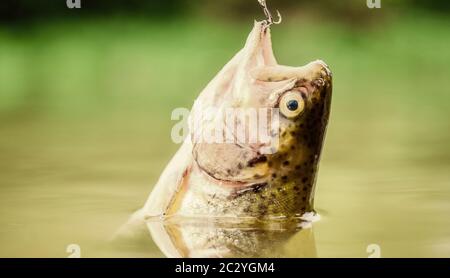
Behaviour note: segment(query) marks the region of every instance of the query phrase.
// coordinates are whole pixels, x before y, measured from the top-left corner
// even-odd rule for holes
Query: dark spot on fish
[[[277,176],[276,172],[275,174],[274,172],[272,175],[273,178],[276,178]]]
[[[239,168],[237,169],[242,169],[243,168],[242,163],[238,163],[237,167]]]
[[[296,165],[295,168],[296,170],[300,170],[301,169],[301,165]]]
[[[302,197],[302,201],[306,201],[306,197]]]
[[[285,174],[283,177],[282,175],[282,180],[285,181],[287,181],[287,177],[288,178]]]
[[[255,193],[257,193],[261,191],[267,184],[268,183],[262,183],[258,184],[252,185],[252,191]]]
[[[284,167],[285,166],[288,166],[290,164],[289,161],[288,162],[287,160],[283,162]]]
[[[297,186],[295,186],[292,188],[296,191],[299,191],[301,189]]]
[[[307,182],[308,178],[304,177],[303,179],[302,177],[302,182],[305,183]]]
[[[257,164],[260,163],[265,162],[267,161],[267,157],[263,155],[262,156],[258,156],[254,158],[249,161],[248,160],[248,165],[249,167],[253,167]]]

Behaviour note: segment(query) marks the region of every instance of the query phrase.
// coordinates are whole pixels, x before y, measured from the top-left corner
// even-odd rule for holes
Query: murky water
[[[316,208],[322,219],[309,226],[300,227],[297,223],[268,223],[261,225],[232,223],[183,221],[163,225],[157,222],[149,223],[146,231],[132,241],[110,242],[110,238],[131,213],[143,204],[165,164],[178,147],[169,141],[170,127],[166,121],[129,114],[127,118],[106,116],[81,120],[16,117],[12,120],[5,120],[0,128],[0,256],[29,257],[67,257],[66,247],[71,244],[78,244],[82,257],[117,257],[211,256],[216,257],[232,256],[247,257],[263,256],[276,257],[365,257],[379,254],[383,257],[410,256],[429,257],[450,256],[450,196],[449,169],[450,161],[448,125],[443,121],[424,122],[402,119],[384,121],[379,118],[346,120],[337,114],[332,117],[320,170],[316,196]]]
[[[167,257],[210,257],[214,258],[241,257],[317,257],[314,234],[311,224],[307,222],[274,220],[262,222],[253,220],[221,219],[182,219],[161,221],[148,221],[147,228],[150,233],[154,242]]]

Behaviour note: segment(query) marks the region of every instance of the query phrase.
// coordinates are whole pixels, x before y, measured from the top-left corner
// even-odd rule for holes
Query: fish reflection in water
[[[150,218],[146,223],[154,242],[167,257],[184,258],[202,257],[207,258],[260,257],[317,257],[313,231],[311,222],[297,221],[265,220],[264,222],[253,220],[211,220],[179,218],[164,221]]]

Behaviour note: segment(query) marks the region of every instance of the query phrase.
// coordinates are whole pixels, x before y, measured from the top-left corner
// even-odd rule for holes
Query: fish
[[[195,140],[195,131],[187,136],[177,152],[165,168],[142,209],[135,213],[133,219],[147,220],[156,217],[166,219],[171,217],[252,218],[263,219],[300,217],[314,212],[314,194],[320,158],[330,114],[332,94],[332,72],[326,63],[319,59],[299,67],[279,65],[273,53],[270,27],[266,21],[255,21],[252,29],[243,48],[224,66],[199,95],[191,110],[190,127],[197,125],[200,129],[218,125],[224,121],[227,109],[240,109],[244,111],[267,109],[278,113],[268,113],[267,127],[269,143],[265,141],[220,143]],[[209,106],[219,108],[209,119],[192,120],[192,116]],[[246,134],[250,128],[247,122],[234,119],[233,123],[243,126]]]

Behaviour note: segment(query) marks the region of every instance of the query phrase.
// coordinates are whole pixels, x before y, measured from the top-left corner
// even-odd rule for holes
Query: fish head
[[[214,116],[207,120],[199,121],[201,126],[226,126],[232,140],[228,141],[223,138],[221,142],[193,142],[192,154],[196,164],[202,171],[215,180],[234,188],[232,198],[242,198],[252,204],[245,210],[259,214],[296,213],[312,210],[315,180],[330,111],[332,88],[332,74],[325,62],[318,60],[301,67],[294,67],[279,65],[273,54],[269,29],[262,22],[256,22],[254,27],[248,38],[245,46],[216,77],[201,94],[197,101],[203,105],[194,105],[194,111],[202,110],[205,104],[219,107]],[[239,129],[244,136],[248,140],[253,130],[262,128],[259,124],[266,118],[265,128],[270,140],[261,140],[259,129],[254,141],[239,141]],[[231,119],[227,118],[229,109],[233,109],[256,116],[256,121],[247,121],[237,117]]]

